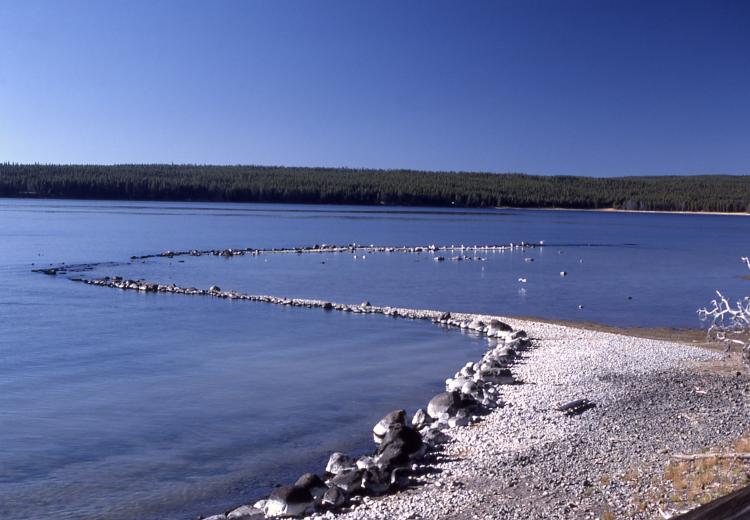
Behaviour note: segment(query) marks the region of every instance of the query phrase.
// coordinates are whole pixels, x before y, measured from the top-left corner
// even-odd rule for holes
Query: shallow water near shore
[[[251,293],[432,309],[592,321],[620,327],[697,327],[695,309],[710,300],[717,287],[734,299],[750,291],[739,257],[750,253],[750,220],[735,217],[506,210],[473,210],[182,203],[0,200],[0,272],[5,290],[0,295],[0,514],[7,519],[34,517],[176,519],[217,512],[258,497],[276,483],[287,482],[305,471],[319,471],[331,450],[359,453],[372,448],[368,429],[389,409],[422,407],[461,364],[482,354],[486,341],[422,322],[201,298],[104,290],[30,272],[47,264],[105,262],[86,275],[117,275],[207,288],[210,284]],[[130,263],[130,256],[172,249],[299,246],[319,243],[397,245],[518,243],[542,241],[546,246],[525,252],[465,253],[485,260],[434,262],[429,254],[327,254],[160,258]]]

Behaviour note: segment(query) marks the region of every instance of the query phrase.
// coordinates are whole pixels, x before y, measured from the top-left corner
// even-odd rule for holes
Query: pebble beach
[[[446,373],[446,392],[435,396],[424,410],[394,410],[373,428],[377,452],[356,459],[336,452],[321,475],[305,474],[296,484],[278,487],[268,499],[209,517],[213,520],[243,520],[289,516],[310,518],[373,519],[485,519],[672,518],[698,504],[681,501],[665,471],[672,461],[710,450],[729,450],[731,443],[750,431],[747,399],[750,381],[736,359],[721,352],[684,341],[669,341],[557,323],[464,313],[359,304],[242,293],[214,286],[204,289],[119,277],[89,278],[74,275],[73,281],[114,289],[252,301],[287,306],[431,321],[439,326],[485,337],[490,345],[481,360],[470,360],[452,376]],[[282,250],[223,250],[171,252],[132,258],[187,255],[237,256],[242,254],[352,252],[361,246],[317,246]],[[429,246],[400,249],[405,253],[437,252],[450,248]],[[535,247],[513,244],[506,246],[472,246],[470,250]],[[70,266],[40,270],[51,275],[70,270]],[[368,247],[368,254],[390,252],[390,248]],[[87,265],[71,270],[85,272]]]
[[[382,498],[364,499],[345,514],[335,516],[344,520],[384,519],[669,518],[680,511],[670,508],[663,468],[674,454],[699,452],[729,442],[750,427],[747,402],[748,378],[722,364],[723,355],[703,348],[557,325],[505,320],[515,328],[525,328],[534,345],[513,368],[514,375],[525,384],[503,387],[505,406],[494,411],[477,424],[445,432],[452,438],[423,468],[412,489]],[[560,404],[580,398],[587,398],[596,406],[574,417],[556,411]],[[333,516],[328,513],[310,516],[316,518]]]

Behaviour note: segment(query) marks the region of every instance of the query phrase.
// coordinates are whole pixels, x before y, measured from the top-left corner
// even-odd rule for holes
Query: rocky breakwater
[[[429,455],[438,451],[449,438],[444,431],[469,426],[480,421],[489,412],[503,406],[501,386],[518,384],[511,370],[521,354],[532,344],[524,331],[517,330],[495,317],[481,315],[372,305],[367,301],[354,305],[318,300],[247,294],[224,290],[215,285],[204,289],[113,276],[94,279],[76,278],[71,280],[95,286],[148,293],[165,293],[259,302],[353,313],[376,314],[398,318],[429,320],[438,325],[472,332],[487,337],[489,346],[481,359],[468,363],[446,381],[445,391],[434,396],[423,409],[416,410],[409,419],[405,410],[396,410],[383,417],[374,427],[372,432],[377,448],[370,454],[354,458],[341,453],[332,454],[322,475],[304,474],[293,484],[278,487],[265,499],[253,504],[244,505],[226,513],[211,516],[206,520],[246,520],[263,518],[298,517],[313,513],[352,509],[368,497],[390,493],[415,484],[418,477],[429,470]]]
[[[254,295],[231,290],[224,290],[215,285],[208,288],[185,287],[138,279],[128,279],[118,276],[100,278],[89,279],[80,277],[72,278],[72,281],[94,286],[148,293],[163,293],[194,296],[206,296],[224,299],[249,301],[296,307],[315,308],[327,311],[336,311],[360,314],[379,314],[397,318],[428,320],[440,325],[463,329],[504,341],[510,337],[512,341],[520,342],[525,340],[525,332],[515,331],[495,317],[468,313],[453,313],[435,310],[417,309],[387,306],[376,306],[367,301],[357,304],[347,304],[315,299],[293,298],[268,295]]]
[[[517,383],[510,370],[522,352],[531,344],[524,331],[514,331],[506,324],[496,319],[484,320],[475,316],[465,327],[471,327],[481,334],[492,333],[493,337],[487,352],[477,361],[468,363],[446,381],[445,391],[434,396],[425,407],[417,410],[409,417],[405,410],[393,410],[374,425],[372,432],[376,447],[372,453],[355,458],[343,453],[332,453],[322,474],[305,473],[294,484],[278,486],[266,499],[239,507],[226,513],[210,516],[205,520],[246,520],[266,518],[299,517],[316,513],[331,514],[333,510],[350,511],[369,498],[392,493],[418,484],[418,477],[430,471],[430,456],[441,450],[441,446],[449,440],[445,430],[465,427],[478,422],[490,411],[503,406],[500,386]],[[455,321],[445,312],[437,321],[449,326]]]
[[[479,257],[469,257],[463,253],[492,252],[500,252],[531,249],[543,246],[543,242],[537,243],[520,242],[520,243],[472,245],[456,244],[447,245],[389,246],[365,245],[353,243],[344,245],[326,244],[315,244],[311,246],[272,248],[254,248],[250,247],[238,248],[209,249],[201,250],[196,249],[186,250],[168,250],[158,253],[131,256],[130,260],[141,260],[160,257],[169,258],[184,256],[214,256],[227,258],[236,256],[270,254],[339,253],[365,253],[369,254],[380,253],[436,253],[440,252],[451,253],[461,253],[461,256],[454,256],[451,260],[483,260]]]

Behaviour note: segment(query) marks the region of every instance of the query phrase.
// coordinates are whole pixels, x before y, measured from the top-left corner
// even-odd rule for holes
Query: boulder
[[[405,420],[406,414],[405,410],[396,410],[390,412],[381,419],[373,428],[373,434],[375,442],[379,444],[381,443],[383,438],[391,427],[398,425],[405,425]]]
[[[376,496],[384,494],[389,490],[391,483],[391,478],[390,473],[377,467],[373,467],[365,471],[362,478],[362,490],[367,494]]]
[[[403,488],[409,486],[409,470],[406,468],[395,468],[391,473],[390,483],[392,488]]]
[[[415,413],[411,421],[412,427],[418,430],[432,422],[432,419],[424,410],[420,408]]]
[[[512,331],[512,327],[511,327],[507,324],[496,319],[491,319],[489,325],[492,328],[498,330],[507,332],[511,332]]]
[[[296,486],[282,486],[274,489],[267,500],[264,509],[264,514],[268,517],[301,516],[314,507],[314,501],[313,497],[307,489]]]
[[[477,388],[476,384],[472,381],[466,381],[462,386],[460,390],[461,393],[465,395],[470,395],[476,392]]]
[[[361,490],[364,470],[356,469],[348,469],[339,473],[329,480],[328,483],[330,487],[336,487],[344,491],[348,496]]]
[[[473,382],[473,379],[466,377],[457,377],[455,378],[446,380],[446,388],[448,392],[460,392],[464,385],[464,384],[468,383]]]
[[[468,328],[469,328],[476,331],[482,331],[484,330],[486,326],[484,322],[481,319],[475,318],[468,324]]]
[[[355,467],[355,461],[350,457],[340,452],[336,452],[331,455],[326,466],[326,472],[333,475],[336,475],[344,471]]]
[[[422,440],[420,434],[412,428],[404,425],[395,425],[391,428],[390,428],[384,437],[381,446],[383,448],[387,445],[397,445],[401,446],[410,454],[416,453],[422,447]]]
[[[411,460],[409,453],[401,446],[397,444],[381,444],[385,447],[377,454],[376,460],[379,466],[386,468],[407,467]]]
[[[449,427],[452,428],[467,426],[469,424],[469,420],[468,417],[463,416],[465,417],[451,417],[448,422]]]
[[[427,412],[429,416],[435,419],[439,418],[441,414],[446,413],[453,416],[457,410],[462,406],[462,401],[459,392],[444,392],[434,396],[430,401],[427,408]]]
[[[321,505],[324,507],[333,509],[338,507],[342,505],[346,500],[346,495],[340,488],[336,487],[330,487],[324,494],[321,501]]]
[[[312,473],[305,473],[295,482],[295,486],[307,489],[316,501],[320,500],[325,492],[328,488],[321,478],[317,475]]]
[[[381,444],[376,452],[376,462],[381,466],[387,468],[392,468],[406,466],[410,463],[411,459],[419,456],[423,451],[423,444],[421,435],[416,431],[408,426],[396,425],[389,430],[383,439]]]
[[[265,517],[264,513],[260,510],[248,505],[243,505],[233,510],[226,515],[227,520],[263,520]]]
[[[363,456],[356,460],[356,468],[365,470],[375,465],[376,464],[374,458],[370,456]]]

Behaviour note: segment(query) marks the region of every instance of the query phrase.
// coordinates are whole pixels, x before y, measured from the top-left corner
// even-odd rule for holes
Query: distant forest
[[[6,163],[0,165],[0,197],[17,197],[173,201],[255,202],[479,207],[521,207],[593,209],[611,208],[637,210],[733,212],[750,212],[750,176],[676,176],[597,178],[569,176],[542,176],[462,172],[437,172],[398,170],[366,170],[335,168],[310,168],[255,166],[149,165],[29,165]]]

